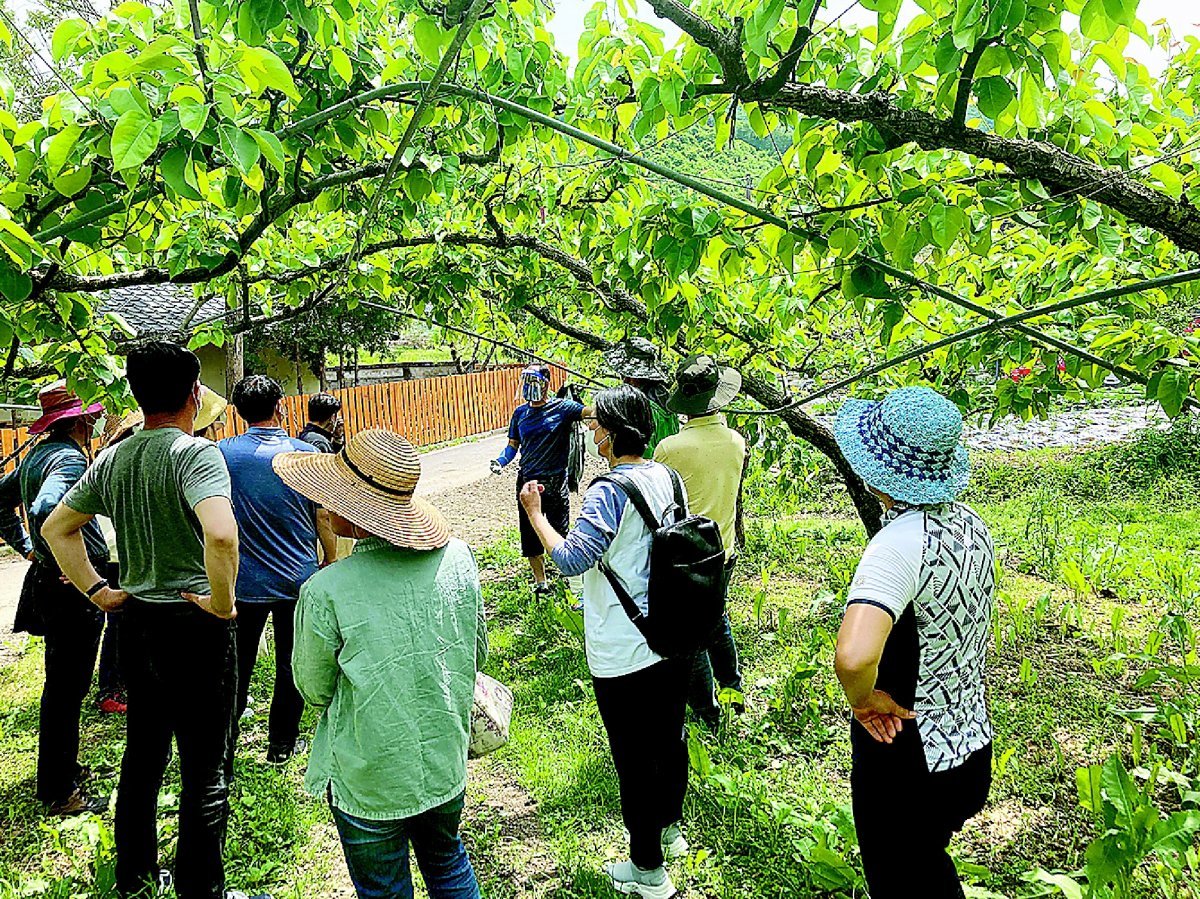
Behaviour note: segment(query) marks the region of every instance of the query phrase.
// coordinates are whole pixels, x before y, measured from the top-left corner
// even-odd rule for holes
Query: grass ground
[[[1145,682],[1150,657],[1172,658],[1161,634],[1195,635],[1200,584],[1200,455],[1194,434],[1180,432],[1085,454],[1040,453],[980,459],[970,500],[993,528],[1002,566],[989,685],[996,735],[995,785],[989,806],[957,839],[952,849],[974,896],[1021,896],[1059,891],[1028,879],[1034,869],[1070,875],[1086,864],[1085,852],[1100,833],[1095,814],[1081,806],[1078,769],[1100,764],[1115,752],[1133,769],[1152,757],[1164,762],[1175,777],[1149,792],[1163,814],[1183,814],[1200,800],[1200,780],[1190,798],[1178,782],[1196,779],[1197,712],[1184,704],[1186,689]],[[728,717],[716,735],[693,727],[689,746],[693,769],[686,819],[694,852],[672,870],[684,895],[696,897],[792,897],[861,895],[862,884],[848,807],[848,717],[829,666],[842,598],[865,538],[820,472],[795,490],[777,475],[750,485],[750,506],[767,512],[751,519],[730,608],[742,654],[751,708],[742,718]],[[511,532],[479,551],[491,621],[491,673],[515,689],[517,706],[510,746],[473,766],[466,831],[487,897],[610,897],[599,871],[624,849],[616,786],[574,619],[563,597],[533,602]],[[55,828],[31,801],[41,653],[36,641],[0,675],[0,895],[100,895],[109,870],[107,815]],[[229,846],[230,884],[295,897],[350,896],[326,810],[301,793],[302,759],[279,771],[262,764],[264,720],[249,724],[238,763]],[[1200,853],[1180,854],[1184,874],[1171,880],[1155,861],[1132,865],[1139,873],[1121,895],[1194,897],[1200,878]],[[101,785],[112,787],[121,747],[120,724],[87,712],[85,760],[98,770]],[[1153,708],[1172,695],[1179,722],[1118,712]],[[171,846],[175,775],[164,790],[164,845]],[[253,694],[266,695],[265,666],[260,666]]]

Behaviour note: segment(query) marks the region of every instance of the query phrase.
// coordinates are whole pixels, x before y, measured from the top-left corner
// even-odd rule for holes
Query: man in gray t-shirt
[[[122,764],[115,815],[117,887],[122,897],[140,894],[148,884],[164,880],[157,861],[157,799],[174,736],[180,757],[181,789],[174,886],[179,899],[221,899],[226,896],[223,863],[236,691],[234,596],[238,558],[238,534],[230,499],[230,478],[222,456],[214,443],[191,435],[200,400],[199,361],[192,352],[169,343],[151,342],[129,353],[127,371],[130,387],[145,416],[144,430],[106,451],[51,515],[42,531],[65,575],[103,610],[122,609],[122,654],[128,691],[127,744]],[[113,521],[120,558],[119,585],[107,583],[88,562],[80,533],[85,524],[100,513]]]

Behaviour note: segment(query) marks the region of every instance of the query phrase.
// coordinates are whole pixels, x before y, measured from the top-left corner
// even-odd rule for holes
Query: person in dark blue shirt
[[[574,424],[592,415],[590,408],[568,399],[549,398],[550,376],[549,366],[535,365],[524,369],[521,378],[522,397],[527,401],[515,410],[510,423],[508,444],[503,453],[491,463],[492,472],[497,474],[520,453],[520,461],[517,482],[517,495],[525,483],[536,480],[542,487],[542,509],[552,524],[564,533],[568,530],[570,509],[566,475],[568,465],[571,430]],[[550,590],[546,580],[543,546],[519,501],[517,505],[523,557],[528,559],[533,573],[535,594],[542,595]]]
[[[336,559],[336,541],[326,512],[284,484],[272,467],[273,457],[284,452],[319,452],[312,444],[289,436],[283,429],[283,390],[277,381],[257,374],[245,378],[234,387],[232,403],[249,426],[247,433],[226,439],[218,444],[229,469],[234,513],[239,527],[239,566],[236,587],[237,606],[238,718],[246,709],[259,642],[269,616],[273,616],[275,643],[275,681],[269,719],[267,761],[278,764],[287,760],[296,750],[304,702],[293,681],[291,661],[294,632],[294,612],[302,584],[318,570],[317,544],[319,540],[328,560]]]

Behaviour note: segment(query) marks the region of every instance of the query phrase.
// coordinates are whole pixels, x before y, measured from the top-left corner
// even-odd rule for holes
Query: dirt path
[[[13,554],[0,557],[0,669],[12,663],[19,655],[28,639],[25,634],[15,635],[12,631],[12,625],[24,577],[29,565],[27,561]]]

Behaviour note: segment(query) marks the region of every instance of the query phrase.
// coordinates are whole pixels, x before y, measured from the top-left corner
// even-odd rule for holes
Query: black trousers
[[[699,717],[712,727],[719,724],[721,712],[715,687],[743,692],[739,656],[732,633],[728,614],[723,614],[710,636],[695,655],[691,671],[688,695],[688,704]],[[737,560],[736,555],[726,562],[724,588],[727,602],[729,586]]]
[[[970,755],[963,764],[947,771],[930,773],[926,765],[922,745],[915,722],[906,722],[900,736],[890,745],[875,742],[856,721],[852,725],[853,764],[851,778],[853,812],[870,899],[906,899],[918,895],[925,899],[961,899],[964,895],[952,858],[946,850],[954,833],[984,807],[990,789],[992,748],[991,743]]]
[[[259,642],[269,616],[273,618],[275,645],[275,679],[270,710],[268,738],[271,747],[292,748],[299,737],[301,717],[305,703],[294,683],[291,662],[294,639],[294,613],[297,600],[281,600],[268,602],[243,602],[238,605],[237,632],[238,692],[236,713],[238,720],[247,707],[250,683],[256,662]]]
[[[684,728],[684,720],[690,659],[673,659],[663,661],[634,673],[614,678],[593,678],[596,700],[607,733],[619,784],[623,819],[630,836],[630,858],[639,868],[652,869],[663,865],[661,842],[662,829],[681,820],[688,779],[688,759]]]
[[[39,740],[36,795],[42,802],[53,803],[67,799],[76,787],[81,771],[78,759],[82,705],[91,685],[104,618],[103,613],[73,586],[60,582],[58,569],[35,562],[28,572],[23,590],[34,591],[29,598],[44,610],[45,678],[40,707]]]
[[[121,613],[105,614],[105,628],[101,644],[98,677],[98,686],[101,697],[124,691],[124,684],[120,669],[120,631]],[[119,566],[115,563],[110,563],[105,570],[105,575],[111,584],[115,585],[119,583]]]
[[[174,736],[178,750],[181,779],[180,805],[174,881],[178,899],[224,899],[223,847],[229,811],[228,799],[237,689],[236,624],[219,619],[188,603],[149,603],[133,599],[126,603],[122,625],[122,658],[128,696],[127,744],[122,764],[115,815],[116,875],[120,896],[149,895],[148,883],[158,874],[157,801]]]

